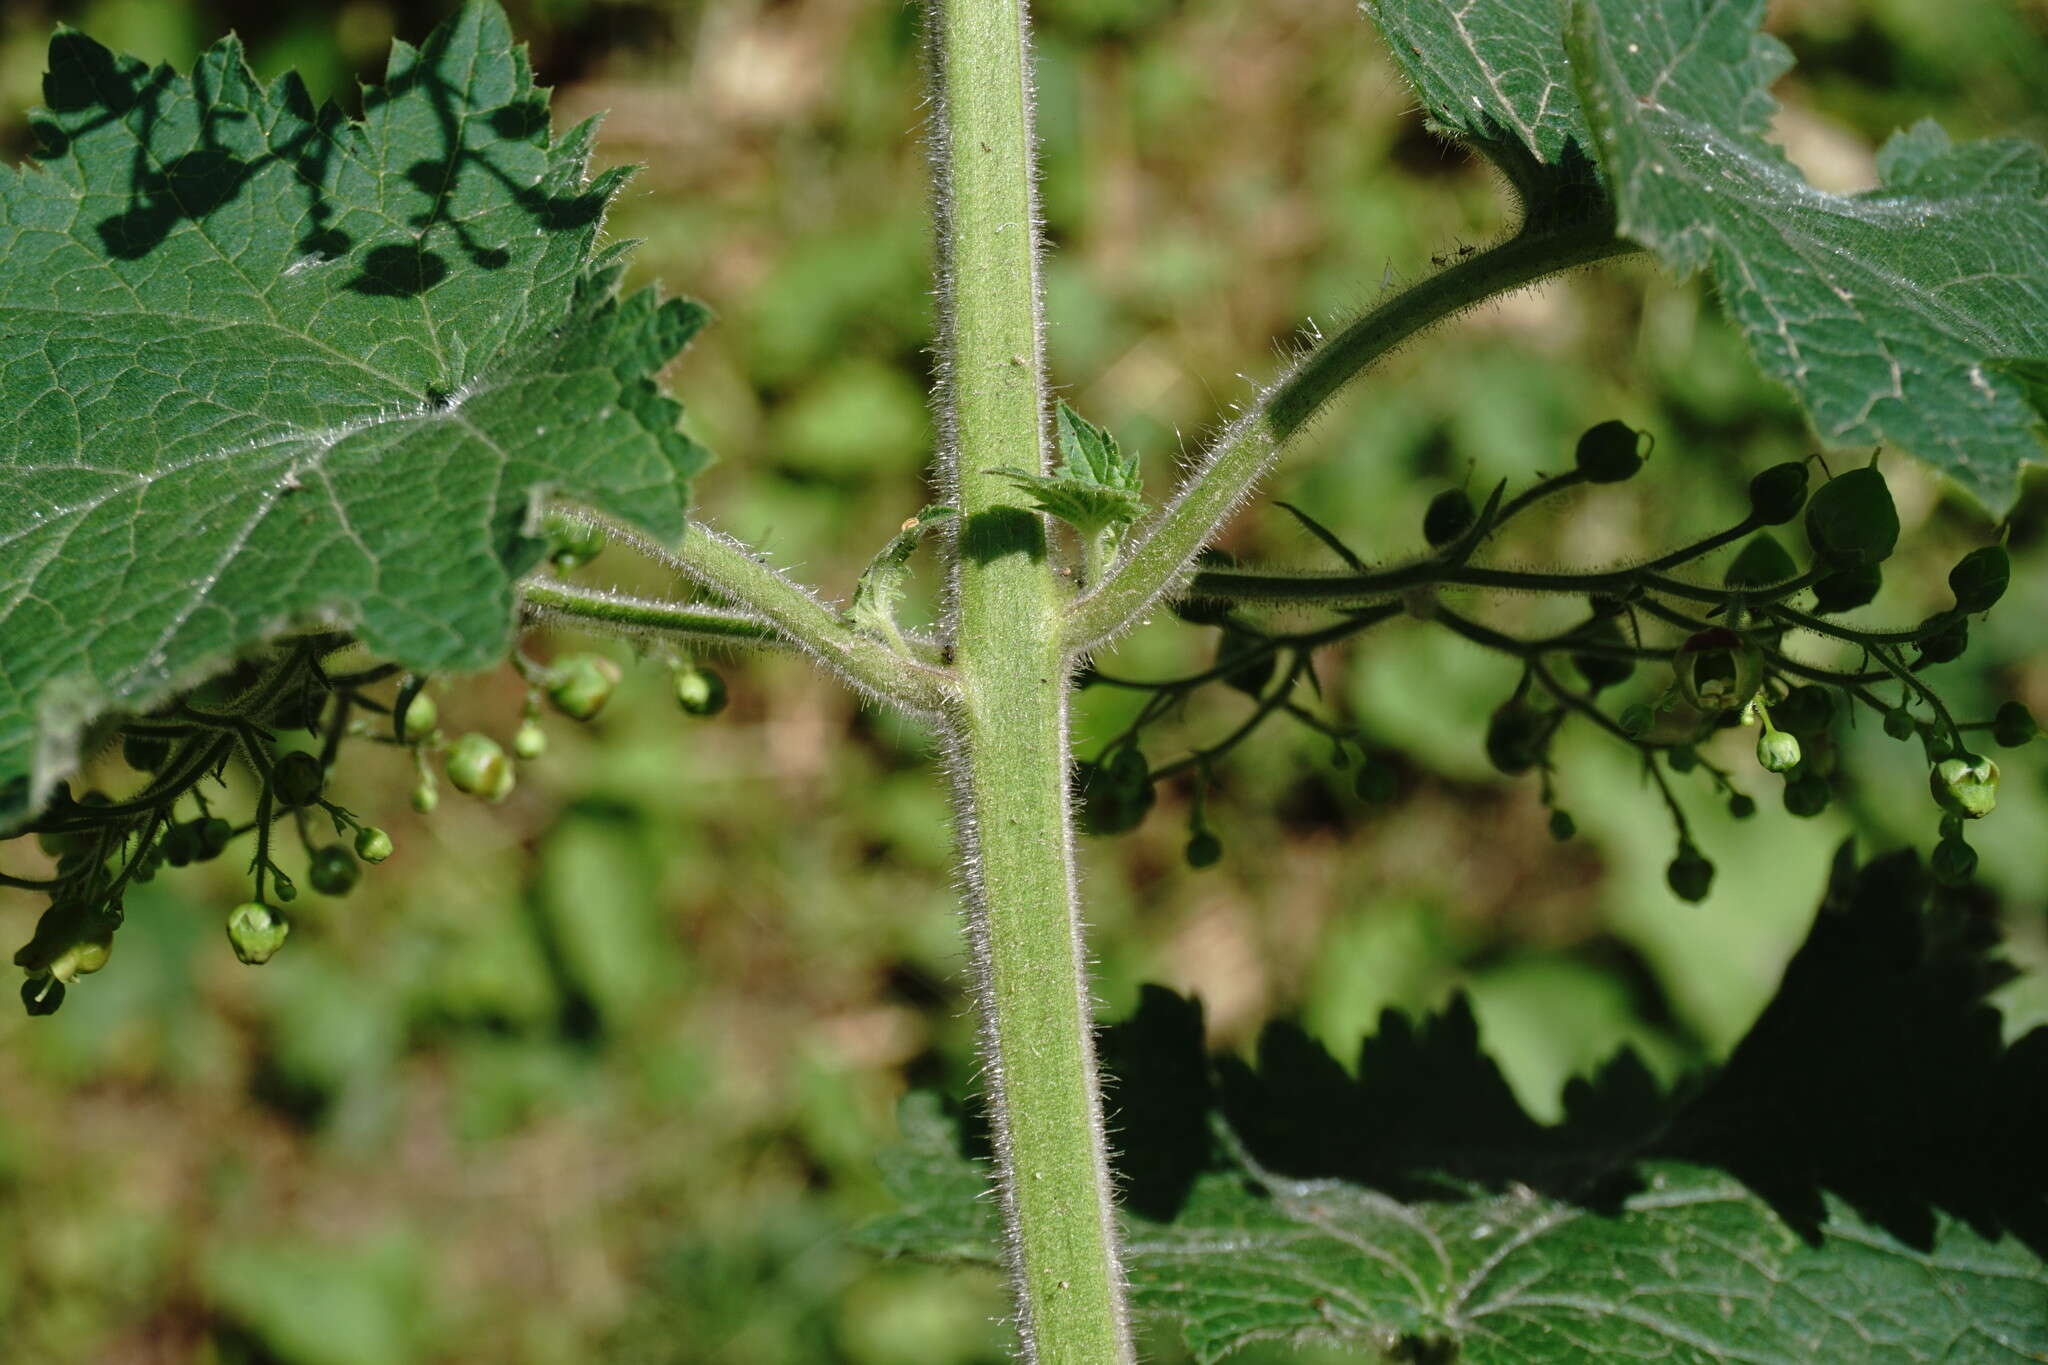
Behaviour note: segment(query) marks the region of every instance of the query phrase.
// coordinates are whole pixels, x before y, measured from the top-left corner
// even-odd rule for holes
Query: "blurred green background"
[[[793,660],[730,661],[731,710],[708,724],[677,715],[658,670],[636,670],[596,726],[553,725],[553,748],[502,809],[447,798],[430,820],[409,812],[404,764],[379,751],[344,769],[342,801],[392,830],[401,852],[344,901],[305,900],[291,949],[252,974],[221,943],[220,915],[244,890],[227,865],[166,876],[133,895],[114,962],[47,1021],[0,1013],[0,1353],[17,1360],[311,1365],[998,1361],[1004,1298],[993,1276],[865,1259],[845,1233],[883,1203],[873,1165],[906,1087],[972,1082],[945,801],[923,733],[857,707]],[[1930,845],[1935,821],[1912,756],[1866,725],[1849,747],[1858,793],[1816,820],[1791,819],[1732,737],[1724,754],[1765,808],[1739,826],[1701,789],[1684,792],[1720,876],[1706,905],[1677,904],[1662,885],[1673,835],[1624,754],[1579,735],[1564,746],[1559,795],[1583,833],[1553,844],[1533,782],[1496,779],[1480,752],[1484,717],[1513,683],[1511,665],[1401,621],[1321,669],[1325,698],[1401,764],[1399,802],[1367,811],[1316,736],[1277,728],[1227,763],[1209,805],[1227,857],[1202,874],[1180,864],[1189,792],[1173,787],[1137,835],[1084,849],[1100,1000],[1117,1015],[1149,979],[1201,994],[1219,1047],[1243,1046],[1269,1016],[1299,1016],[1343,1057],[1384,1006],[1428,1007],[1462,986],[1527,1103],[1551,1114],[1562,1079],[1631,1044],[1667,1075],[1725,1051],[1759,1008],[1812,912],[1834,843]],[[837,595],[894,526],[926,500],[930,310],[915,8],[856,0],[512,3],[562,124],[607,109],[599,160],[644,164],[609,224],[644,241],[633,274],[707,300],[722,317],[669,376],[720,463],[699,486],[705,514]],[[1040,88],[1052,363],[1066,396],[1144,455],[1155,491],[1311,317],[1327,324],[1503,225],[1504,201],[1486,170],[1432,139],[1349,0],[1042,0]],[[1582,426],[1616,415],[1657,434],[1651,473],[1529,519],[1505,552],[1526,562],[1601,563],[1713,529],[1737,516],[1747,475],[1812,448],[1784,395],[1760,381],[1703,290],[1635,263],[1569,278],[1441,328],[1330,413],[1266,492],[1304,505],[1371,557],[1408,553],[1432,493],[1557,468]],[[1959,135],[2048,134],[2048,5],[2007,0],[1786,0],[1771,17],[1802,63],[1779,88],[1789,153],[1830,189],[1870,184],[1873,149],[1892,128],[1931,112]],[[9,1],[0,24],[0,151],[19,159],[51,24],[66,21],[126,51],[178,64],[232,26],[266,77],[290,65],[346,104],[395,34],[417,40],[447,5]],[[2037,477],[2011,529],[2019,580],[1946,684],[1966,711],[2018,696],[2048,715],[2048,487]],[[1976,842],[2020,960],[2048,967],[2048,792],[2019,771]],[[1889,462],[1909,539],[1880,614],[1908,621],[1945,602],[1945,567],[1996,529],[1931,478]],[[509,671],[447,688],[444,723],[510,734],[523,691]],[[1204,663],[1213,640],[1162,618],[1104,666],[1149,675]],[[1258,506],[1230,534],[1232,549],[1305,563],[1322,553],[1286,516]],[[1093,688],[1078,703],[1083,757],[1122,727],[1134,698]],[[1175,736],[1213,738],[1242,713],[1232,694],[1199,701]],[[2047,975],[2006,992],[2013,1030],[2048,1017]],[[0,933],[26,939],[36,906],[0,892]],[[608,555],[588,575],[651,587]],[[1162,1331],[1148,1359],[1182,1358]]]

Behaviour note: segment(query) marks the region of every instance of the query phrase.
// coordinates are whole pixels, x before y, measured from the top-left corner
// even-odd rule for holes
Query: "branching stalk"
[[[1556,572],[1466,564],[1457,558],[1437,556],[1384,568],[1352,572],[1271,568],[1207,567],[1191,575],[1188,595],[1222,601],[1347,609],[1389,600],[1416,589],[1440,585],[1534,592],[1631,596],[1639,591],[1652,591],[1699,603],[1723,605],[1738,597],[1748,604],[1767,605],[1809,586],[1815,574],[1806,574],[1766,587],[1736,590],[1690,583],[1659,572],[1717,549],[1756,528],[1748,520],[1696,543],[1643,563],[1607,570]],[[1780,614],[1806,628],[1860,641],[1865,638],[1789,610]],[[1918,640],[1923,632],[1901,636]]]
[[[805,650],[863,693],[919,713],[936,714],[949,706],[953,684],[945,671],[898,653],[886,641],[860,630],[842,613],[822,602],[811,590],[778,572],[742,542],[693,521],[678,547],[665,547],[623,523],[594,517],[614,540],[713,592],[737,609],[723,621],[750,617],[793,646]],[[723,643],[735,643],[738,636],[707,620],[690,627],[721,631]],[[599,615],[594,604],[584,600],[576,613],[590,619]],[[567,598],[557,597],[548,607],[568,611]]]
[[[1558,272],[1636,251],[1604,225],[1519,235],[1452,266],[1385,301],[1315,347],[1269,388],[1225,431],[1167,506],[1129,540],[1125,551],[1103,581],[1074,606],[1067,638],[1076,653],[1087,654],[1128,627],[1160,596],[1177,586],[1196,553],[1211,541],[1279,455],[1284,446],[1342,386],[1417,334],[1487,299],[1526,286]]]

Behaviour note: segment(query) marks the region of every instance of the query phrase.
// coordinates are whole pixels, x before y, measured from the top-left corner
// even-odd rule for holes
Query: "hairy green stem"
[[[1866,630],[1840,625],[1790,607],[1779,605],[1769,608],[1769,614],[1787,625],[1836,640],[1861,646],[1916,644],[1941,630],[1947,623],[1934,617],[1917,627],[1901,630]]]
[[[947,608],[960,694],[948,727],[999,1189],[1023,1358],[1044,1365],[1121,1365],[1132,1360],[1101,1116],[1076,885],[1068,777],[1068,657],[1062,629],[1068,595],[1048,558],[1045,522],[1001,469],[1045,472],[1048,453],[1027,27],[1022,0],[934,0],[930,41],[936,111],[931,136],[938,218],[940,410],[949,501],[960,510]]]
[[[742,645],[771,648],[792,648],[792,643],[756,617],[737,611],[641,597],[533,578],[519,585],[522,604],[536,615],[557,623],[637,638],[655,638],[687,645]]]
[[[942,670],[897,652],[888,642],[857,627],[847,616],[824,603],[807,588],[779,573],[742,542],[692,521],[678,547],[665,547],[623,523],[592,517],[617,541],[709,590],[786,641],[808,653],[864,693],[919,713],[934,714],[945,710],[952,700],[952,679]]]
[[[1176,587],[1196,553],[1215,536],[1285,445],[1342,386],[1418,333],[1494,296],[1532,284],[1550,274],[1636,251],[1604,225],[1519,235],[1452,266],[1385,301],[1311,350],[1228,427],[1167,506],[1135,536],[1108,575],[1075,605],[1069,624],[1068,642],[1077,653],[1088,653],[1129,626],[1161,595]]]

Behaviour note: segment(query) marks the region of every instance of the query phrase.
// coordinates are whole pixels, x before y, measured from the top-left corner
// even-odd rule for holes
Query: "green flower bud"
[[[364,826],[357,830],[354,842],[356,854],[362,861],[374,864],[384,862],[394,851],[393,842],[387,832],[378,827]]]
[[[1217,665],[1228,665],[1241,658],[1243,662],[1223,676],[1227,686],[1254,697],[1260,696],[1274,674],[1277,664],[1277,651],[1265,649],[1263,638],[1254,633],[1225,624],[1219,636],[1216,658]]]
[[[622,676],[619,666],[606,656],[585,653],[569,655],[557,661],[554,667],[555,676],[546,693],[556,709],[573,719],[587,721],[594,718],[609,700]]]
[[[1423,522],[1423,533],[1427,542],[1434,548],[1440,548],[1455,541],[1471,528],[1477,513],[1470,498],[1462,489],[1449,489],[1437,494],[1428,505]]]
[[[1184,849],[1184,858],[1189,867],[1196,869],[1206,869],[1216,864],[1222,856],[1222,846],[1217,836],[1209,830],[1198,830],[1192,834]]]
[[[1706,859],[1690,843],[1682,843],[1674,860],[1667,866],[1667,883],[1675,895],[1689,903],[1697,903],[1707,898],[1715,872],[1714,865]]]
[[[44,911],[26,948],[14,955],[14,964],[32,976],[48,976],[65,987],[101,969],[115,949],[115,929],[122,918],[78,905],[55,905]]]
[[[289,809],[311,805],[319,799],[324,786],[324,773],[318,757],[310,753],[295,750],[282,756],[277,760],[272,773],[272,791],[277,801]]]
[[[290,922],[262,902],[252,901],[237,906],[229,914],[226,927],[228,936],[238,959],[246,965],[261,965],[268,962],[283,944],[290,933]]]
[[[289,903],[295,900],[297,896],[296,884],[284,873],[273,866],[271,872],[273,893],[280,902]]]
[[[39,919],[29,942],[16,952],[13,961],[32,977],[51,977],[61,984],[70,985],[79,977],[102,969],[109,957],[114,930],[120,923],[120,914],[73,902],[64,902],[51,905]]]
[[[565,516],[550,516],[546,526],[551,562],[564,571],[576,569],[597,557],[608,546],[608,535],[603,528],[591,522]]]
[[[1963,615],[1943,612],[1934,614],[1922,622],[1919,630],[1921,634],[1917,644],[1920,661],[1928,663],[1947,663],[1959,657],[1966,651],[1968,640],[1968,621]]]
[[[1640,450],[1641,433],[1618,420],[1609,420],[1589,428],[1578,440],[1575,452],[1576,467],[1589,482],[1610,483],[1624,481],[1632,477],[1640,470],[1643,460]]]
[[[27,1014],[34,1018],[53,1014],[60,1008],[66,993],[64,984],[47,975],[25,979],[19,991]]]
[[[1773,773],[1788,772],[1799,764],[1802,754],[1800,743],[1795,736],[1767,725],[1758,740],[1757,755],[1760,766]]]
[[[1975,874],[1978,864],[1978,855],[1970,845],[1959,837],[1945,837],[1937,843],[1931,858],[1931,870],[1936,882],[1949,887],[1958,887],[1968,883]]]
[[[199,850],[197,861],[205,861],[217,857],[225,851],[234,836],[233,827],[225,820],[218,817],[210,817],[198,822],[197,830]]]
[[[1797,567],[1791,556],[1778,541],[1767,533],[1759,532],[1750,539],[1724,572],[1724,585],[1731,588],[1759,588],[1778,584],[1797,576]]]
[[[1367,757],[1361,764],[1353,779],[1354,794],[1361,800],[1373,805],[1383,805],[1395,800],[1399,792],[1399,775],[1391,764]]]
[[[1903,741],[1912,737],[1917,732],[1917,723],[1909,710],[1904,705],[1885,712],[1882,722],[1882,726],[1886,734],[1894,740]]]
[[[673,679],[674,695],[679,706],[685,713],[700,717],[714,717],[725,708],[727,703],[727,689],[721,675],[711,669],[699,666],[677,669]]]
[[[1665,751],[1666,763],[1672,772],[1683,775],[1688,774],[1695,770],[1698,764],[1698,755],[1691,746],[1674,746]]]
[[[1805,461],[1780,463],[1755,476],[1748,485],[1752,519],[1763,525],[1778,525],[1793,521],[1805,504],[1807,496],[1808,472]]]
[[[1873,465],[1847,471],[1824,484],[1807,503],[1805,522],[1808,538],[1816,556],[1838,567],[1863,567],[1881,563],[1894,552],[1900,529],[1896,508],[1882,473]]]
[[[1485,742],[1486,753],[1491,764],[1503,774],[1513,776],[1526,772],[1542,760],[1554,727],[1550,717],[1519,699],[1510,699],[1495,710],[1490,717]]]
[[[198,822],[175,824],[167,831],[159,846],[164,861],[173,867],[185,867],[199,857],[200,845]]]
[[[130,767],[140,772],[157,772],[168,759],[170,746],[167,740],[159,736],[127,732],[122,735],[122,760]]]
[[[1570,657],[1574,668],[1595,692],[1619,684],[1634,674],[1636,664],[1633,659],[1616,655],[1585,653],[1575,653]],[[1626,646],[1631,643],[1623,633],[1619,623],[1609,616],[1577,633],[1580,638],[1605,645]]]
[[[430,814],[438,806],[438,792],[430,776],[422,775],[411,793],[410,803],[415,811],[422,814]]]
[[[422,691],[413,696],[402,712],[394,713],[394,736],[404,743],[416,743],[429,737],[438,725],[438,708],[432,697]]]
[[[513,753],[519,759],[529,761],[538,759],[545,753],[547,745],[547,735],[537,723],[529,719],[523,722],[515,733],[513,741]]]
[[[1804,736],[1818,735],[1828,730],[1833,720],[1835,703],[1829,688],[1818,684],[1804,684],[1793,689],[1771,709],[1773,721],[1782,731]]]
[[[343,896],[353,889],[360,877],[360,868],[355,858],[345,849],[337,845],[318,848],[312,856],[308,877],[309,883],[316,892],[328,896]]]
[[[1948,576],[1948,582],[1955,599],[1955,608],[1959,613],[1976,614],[1990,610],[2003,596],[2010,582],[2010,558],[2002,546],[1992,545],[1972,551],[1956,564]]]
[[[1648,733],[1655,723],[1655,715],[1649,706],[1639,703],[1634,703],[1625,707],[1618,716],[1617,724],[1625,734],[1632,738],[1639,738]]]
[[[1747,820],[1755,815],[1757,808],[1754,798],[1742,793],[1736,793],[1730,796],[1727,807],[1731,817],[1740,820]]]
[[[2039,732],[2036,721],[2026,706],[2016,701],[2009,701],[2000,705],[1994,716],[1992,731],[1995,742],[2004,748],[2018,748],[2030,742]]]
[[[464,793],[494,803],[502,802],[512,791],[515,781],[512,767],[503,750],[494,740],[480,733],[469,733],[460,737],[448,751],[444,764],[451,784]]]
[[[1832,788],[1826,779],[1812,771],[1800,771],[1786,782],[1783,794],[1783,804],[1788,813],[1805,819],[1816,816],[1825,810],[1832,801]]]
[[[1149,765],[1142,751],[1134,745],[1125,745],[1109,755],[1105,765],[1105,770],[1110,779],[1128,788],[1134,789],[1150,783],[1150,772]]]
[[[1821,614],[1838,614],[1865,606],[1875,598],[1882,585],[1881,571],[1874,565],[1839,569],[1822,577],[1814,583],[1815,611]]]
[[[1156,791],[1151,781],[1142,779],[1134,784],[1122,778],[1107,765],[1084,762],[1076,766],[1075,779],[1079,794],[1082,828],[1091,835],[1108,836],[1123,834],[1137,827],[1156,801]]]
[[[1995,806],[1999,775],[1997,764],[1987,757],[1962,752],[1946,758],[1935,764],[1930,773],[1930,791],[1943,810],[1966,819],[1980,819],[1988,815]]]
[[[1568,811],[1560,809],[1553,809],[1549,817],[1548,827],[1551,837],[1558,842],[1564,842],[1573,838],[1577,832],[1575,821]]]
[[[1755,697],[1763,681],[1763,660],[1760,650],[1729,629],[1717,628],[1697,633],[1686,641],[1673,658],[1673,668],[1680,692],[1691,705],[1704,712],[1713,713],[1739,709]]]

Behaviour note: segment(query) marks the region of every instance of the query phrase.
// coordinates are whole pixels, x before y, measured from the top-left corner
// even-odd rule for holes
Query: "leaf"
[[[2016,499],[2019,467],[2044,453],[2033,427],[2041,415],[2021,385],[1994,364],[2048,351],[2048,153],[2015,139],[1957,146],[1930,120],[1895,135],[1879,153],[1880,188],[1850,197],[1817,192],[1764,136],[1773,105],[1765,91],[1791,60],[1776,40],[1757,34],[1764,0],[1716,5],[1678,35],[1645,8],[1581,6],[1571,36],[1574,68],[1618,212],[1619,232],[1653,249],[1674,270],[1710,270],[1726,309],[1747,337],[1763,369],[1796,392],[1823,437],[1836,445],[1894,442],[1941,468],[1988,505],[2003,510]]]
[[[1253,1062],[1204,1058],[1199,1006],[1149,987],[1136,1017],[1105,1032],[1104,1062],[1123,1082],[1111,1093],[1134,1307],[1178,1319],[1198,1360],[1212,1361],[1257,1339],[1338,1340],[1395,1360],[1497,1365],[1651,1359],[1691,1362],[2019,1362],[2048,1354],[2048,1203],[2043,1183],[2048,1111],[2048,1027],[2005,1048],[1988,994],[2011,975],[1966,911],[1926,907],[1926,882],[1908,853],[1838,880],[1772,1004],[1719,1074],[1666,1096],[1629,1053],[1566,1091],[1566,1121],[1547,1128],[1528,1117],[1480,1045],[1465,1003],[1418,1022],[1390,1013],[1362,1049],[1355,1076],[1296,1028],[1270,1027]],[[869,1243],[891,1252],[989,1260],[1001,1243],[978,1151],[929,1099],[905,1105],[907,1151],[892,1155],[884,1174],[905,1208],[868,1229]]]
[[[2016,139],[1955,145],[1930,121],[1894,136],[1878,156],[1883,185],[1867,193],[1843,196],[1815,190],[1766,138],[1776,106],[1767,88],[1791,63],[1783,45],[1758,31],[1766,0],[1575,0],[1569,9],[1508,0],[1375,0],[1370,9],[1439,129],[1471,142],[1503,168],[1528,205],[1530,231],[1589,208],[1553,201],[1583,180],[1584,157],[1592,156],[1619,234],[1652,250],[1675,271],[1707,270],[1765,372],[1792,388],[1824,440],[1838,446],[1899,445],[1941,469],[1995,510],[2011,507],[2022,464],[2042,459],[2042,392],[2025,378],[2048,345],[2048,154]]]
[[[1330,530],[1300,508],[1286,501],[1276,500],[1274,505],[1288,512],[1311,534],[1340,559],[1350,571],[1361,574],[1368,571],[1364,562]]]
[[[1143,513],[1142,476],[1137,456],[1124,456],[1111,433],[1092,424],[1062,399],[1057,405],[1056,416],[1061,466],[1052,476],[1011,469],[995,471],[1037,498],[1037,509],[1072,525],[1087,536],[1134,522]]]
[[[1142,513],[1144,504],[1140,497],[1063,474],[1047,476],[1009,469],[995,471],[1035,497],[1035,509],[1067,523],[1084,534],[1093,534],[1135,521]]]
[[[541,555],[532,509],[544,494],[565,494],[668,539],[683,529],[688,478],[707,462],[651,379],[706,320],[698,305],[615,294],[624,247],[597,247],[602,215],[624,172],[585,179],[593,125],[550,137],[546,102],[495,3],[471,3],[418,48],[395,43],[384,86],[367,89],[360,123],[312,103],[294,75],[258,86],[232,37],[203,54],[188,77],[118,56],[68,29],[52,40],[44,109],[31,117],[42,163],[0,172],[0,536],[0,828],[71,768],[80,727],[101,712],[145,708],[276,633],[316,623],[345,626],[373,650],[419,671],[481,668],[504,656],[514,623],[513,584]]]
[[[1539,230],[1610,213],[1589,157],[1591,138],[1573,90],[1561,40],[1566,10],[1563,0],[1511,3],[1506,0],[1479,0],[1455,5],[1445,0],[1365,0],[1364,8],[1382,32],[1397,64],[1420,96],[1432,129],[1473,145],[1506,175],[1524,212],[1524,230]]]
[[[1124,455],[1110,432],[1091,423],[1062,399],[1056,406],[1056,421],[1062,473],[1084,482],[1132,493],[1142,493],[1142,477],[1137,457]]]
[[[857,622],[888,637],[897,637],[896,608],[901,598],[909,560],[932,524],[957,517],[957,508],[929,505],[902,523],[898,531],[872,559],[856,584],[849,607],[849,615]]]

